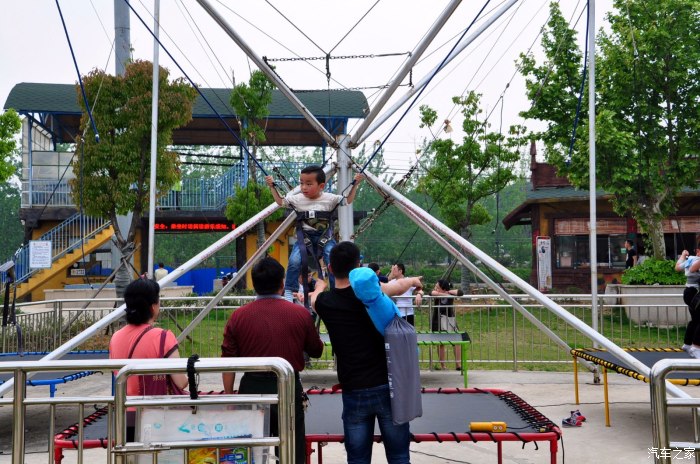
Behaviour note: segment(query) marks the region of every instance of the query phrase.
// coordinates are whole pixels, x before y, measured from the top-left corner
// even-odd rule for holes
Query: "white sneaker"
[[[688,353],[691,357],[698,359],[700,359],[700,347],[697,347],[693,345],[693,346],[690,347]]]
[[[689,350],[690,350],[692,346],[687,344],[683,344],[681,348],[682,348],[683,351],[689,352]]]
[[[283,297],[290,302],[293,302],[293,292],[290,290],[285,290],[284,293]]]

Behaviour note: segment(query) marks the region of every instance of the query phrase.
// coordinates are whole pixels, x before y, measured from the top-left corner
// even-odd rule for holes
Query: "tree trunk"
[[[462,290],[465,294],[469,294],[469,287],[470,281],[469,276],[471,275],[471,271],[465,266],[461,264],[461,277],[460,286]],[[460,228],[460,236],[467,240],[468,240],[470,234],[468,225]]]
[[[650,209],[642,212],[642,217],[644,230],[647,234],[652,243],[653,257],[656,259],[662,260],[666,259],[666,252],[662,219],[662,215],[660,212],[659,203],[658,201],[651,205]]]

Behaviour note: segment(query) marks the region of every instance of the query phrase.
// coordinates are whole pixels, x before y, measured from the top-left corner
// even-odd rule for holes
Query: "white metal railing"
[[[685,460],[686,453],[689,460],[694,457],[696,463],[700,463],[700,425],[698,419],[698,408],[700,408],[700,398],[667,398],[667,376],[675,372],[692,373],[700,376],[700,359],[666,359],[658,362],[651,367],[650,384],[652,415],[652,426],[654,442],[654,447],[651,451],[656,463],[671,464],[679,451]],[[688,408],[692,418],[693,442],[671,442],[668,414],[668,408]],[[683,430],[687,431],[688,427],[684,425]]]
[[[294,454],[294,396],[295,380],[293,368],[285,359],[277,358],[202,358],[194,365],[197,373],[244,372],[275,372],[278,380],[278,395],[220,395],[193,400],[188,397],[126,397],[126,382],[129,375],[187,373],[187,358],[155,359],[61,361],[0,362],[0,372],[13,372],[15,381],[12,398],[0,399],[0,406],[12,406],[12,464],[25,464],[26,406],[49,405],[50,417],[46,424],[49,433],[48,460],[52,462],[55,450],[53,439],[55,428],[56,405],[79,405],[79,417],[77,423],[82,424],[84,405],[94,403],[107,404],[110,412],[108,419],[110,425],[106,445],[109,452],[108,462],[124,463],[128,454],[153,454],[153,463],[157,464],[159,451],[170,449],[251,447],[266,446],[279,446],[281,463],[292,463]],[[278,404],[279,437],[226,438],[201,441],[126,442],[126,407],[181,406],[197,406],[206,404],[232,405],[237,404]],[[115,395],[62,398],[27,396],[24,384],[29,377],[38,372],[61,372],[72,371],[97,371],[108,373],[119,370],[115,378]],[[82,444],[78,449],[78,462],[83,463]],[[79,430],[81,445],[83,429],[80,425]]]
[[[466,295],[455,300],[456,320],[460,332],[466,332],[470,335],[469,363],[480,363],[480,367],[509,368],[517,369],[519,364],[526,363],[539,366],[570,363],[572,359],[569,352],[552,341],[541,331],[495,294]],[[18,304],[18,322],[23,329],[26,349],[33,351],[51,351],[112,311],[117,303],[117,299],[72,299]],[[656,313],[659,320],[668,320],[670,313],[685,315],[688,311],[684,304],[670,303],[664,306],[644,304],[645,295],[633,296],[641,303],[622,305],[617,303],[616,296],[599,295],[599,332],[621,347],[681,347],[686,323],[669,326],[648,319],[639,324],[634,322],[637,310],[647,315]],[[181,343],[183,353],[196,352],[204,356],[219,356],[221,339],[225,325],[232,311],[252,300],[252,296],[229,296],[225,297]],[[213,297],[164,297],[161,301],[160,325],[170,329],[177,335],[202,312]],[[572,347],[592,347],[591,341],[575,329],[563,322],[540,304],[525,295],[512,295],[517,301],[545,326]],[[588,325],[592,326],[591,295],[559,294],[550,296],[568,312]],[[431,331],[430,321],[434,305],[432,298],[426,297],[423,305],[416,308],[416,327],[418,331]],[[13,331],[7,331],[2,341],[3,352],[17,351],[17,340]],[[433,361],[432,350],[421,351],[421,365],[425,368],[439,368]],[[328,366],[333,359],[325,356],[317,363]],[[106,348],[108,337],[102,336],[104,346],[92,345],[88,348]],[[88,303],[89,307],[83,311],[80,307]],[[455,361],[450,359],[449,365],[454,366]],[[677,295],[664,295],[670,299]]]

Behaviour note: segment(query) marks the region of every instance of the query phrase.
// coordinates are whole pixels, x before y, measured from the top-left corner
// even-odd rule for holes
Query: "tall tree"
[[[419,182],[419,190],[424,191],[437,203],[439,212],[448,226],[457,231],[466,239],[470,238],[472,226],[488,223],[491,219],[482,201],[498,192],[515,179],[514,166],[519,157],[517,146],[522,142],[522,128],[518,126],[511,127],[509,139],[499,133],[491,132],[487,121],[479,120],[480,109],[479,104],[480,95],[471,92],[464,97],[454,97],[453,102],[460,107],[460,111],[463,117],[462,128],[465,134],[460,145],[448,138],[442,139],[438,138],[430,142],[426,148],[432,157],[425,175]],[[428,107],[421,106],[421,127],[434,125],[438,113]],[[468,271],[462,269],[462,287],[467,288]]]
[[[16,167],[13,159],[17,154],[16,137],[21,127],[21,121],[18,115],[14,109],[9,109],[0,115],[0,182],[6,182],[16,171]]]
[[[675,210],[675,199],[684,187],[696,187],[700,169],[700,120],[698,109],[700,98],[700,77],[697,72],[700,55],[700,19],[696,0],[660,0],[653,2],[635,2],[615,0],[615,10],[607,15],[611,31],[598,33],[600,56],[597,61],[596,173],[599,186],[613,195],[613,206],[618,214],[634,217],[651,240],[654,257],[664,259],[666,254],[661,220]],[[572,65],[581,68],[581,58],[569,64],[559,54],[568,50],[571,57],[581,56],[573,41],[573,35],[554,3],[550,7],[552,16],[542,43],[548,62],[538,67],[531,57],[524,57],[522,72],[527,78],[528,96],[537,103],[522,115],[548,122],[548,132],[540,134],[545,143],[547,159],[577,187],[587,188],[589,179],[587,115],[581,111],[577,140],[569,158],[568,151],[576,106],[571,100]],[[564,102],[559,106],[550,106],[555,101]]]
[[[143,212],[148,206],[151,143],[152,63],[145,61],[136,61],[129,64],[123,76],[113,76],[96,69],[82,79],[97,128],[100,134],[100,140],[96,141],[85,107],[81,121],[81,130],[86,136],[78,138],[73,168],[78,177],[70,181],[74,201],[89,214],[111,220],[119,248],[123,251],[132,245]],[[179,177],[177,154],[166,149],[172,142],[172,130],[184,125],[191,120],[196,91],[181,78],[169,82],[169,71],[161,66],[159,74],[159,86],[156,188],[159,196],[166,194]],[[117,215],[125,215],[130,212],[134,212],[128,230],[121,230],[117,221]],[[79,103],[83,105],[80,89],[77,88]]]
[[[272,93],[275,86],[263,72],[258,69],[252,72],[248,83],[242,83],[235,86],[232,91],[230,101],[241,127],[240,133],[242,138],[251,150],[252,157],[248,159],[248,166],[250,183],[243,188],[251,191],[246,193],[237,188],[237,194],[230,199],[227,208],[227,217],[233,220],[233,216],[228,216],[228,211],[244,211],[248,209],[250,204],[250,195],[255,198],[257,204],[261,204],[261,192],[264,190],[255,184],[263,179],[258,179],[257,168],[254,158],[257,159],[257,149],[259,144],[266,141],[265,128],[263,124],[269,114],[269,105],[272,101]],[[262,245],[265,239],[265,225],[263,221],[257,225],[257,239],[258,247]]]

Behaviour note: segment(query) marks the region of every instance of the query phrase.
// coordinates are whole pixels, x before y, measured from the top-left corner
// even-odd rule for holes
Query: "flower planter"
[[[606,295],[620,295],[614,298],[604,298],[605,305],[619,305],[624,307],[626,315],[634,324],[657,327],[686,326],[690,319],[687,307],[684,303],[682,296],[685,286],[681,285],[634,285],[608,284],[605,291]]]

